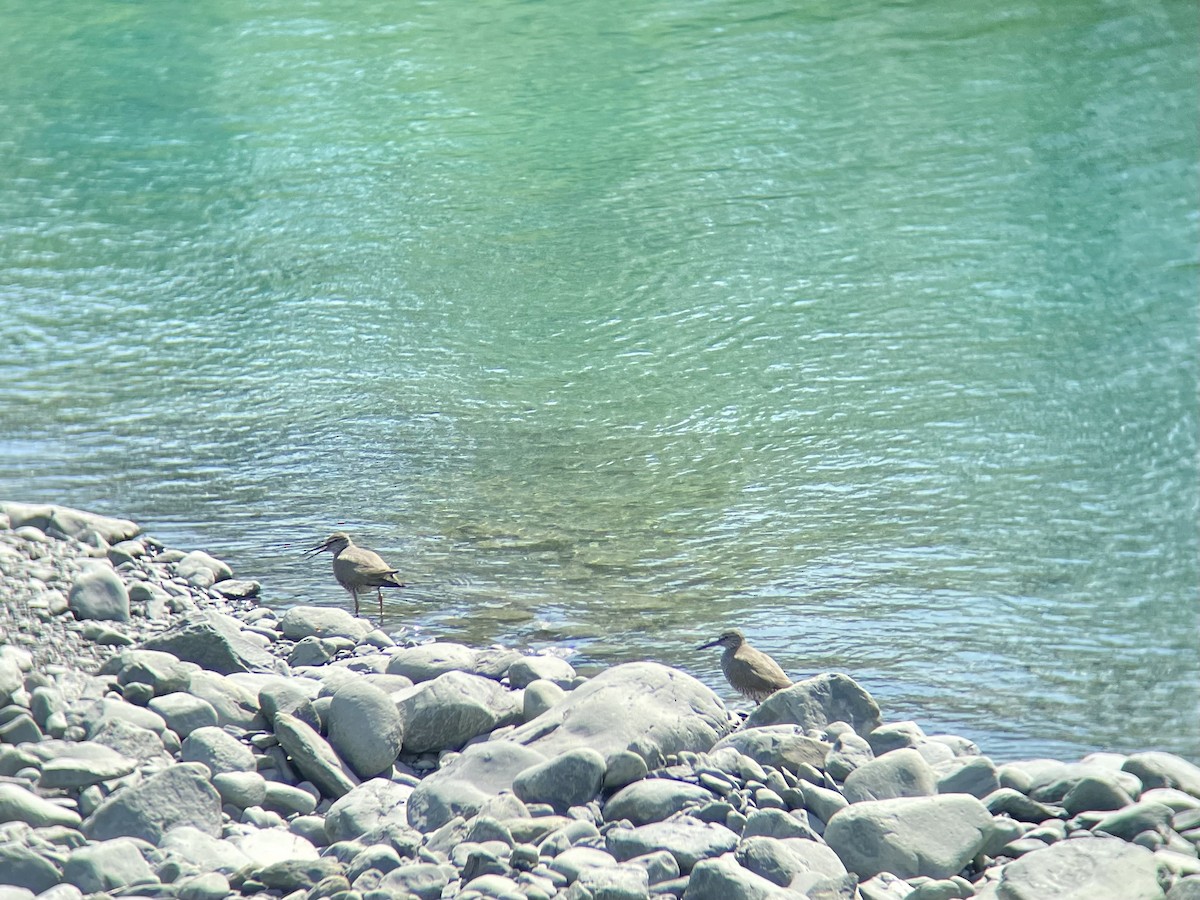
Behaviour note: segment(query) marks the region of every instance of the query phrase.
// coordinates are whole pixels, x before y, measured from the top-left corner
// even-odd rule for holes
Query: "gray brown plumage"
[[[741,694],[759,703],[776,691],[791,686],[792,683],[780,666],[768,655],[752,647],[739,629],[732,629],[723,633],[716,639],[696,649],[704,649],[720,645],[725,649],[721,659],[722,669],[730,685]]]
[[[391,567],[375,552],[355,545],[345,532],[333,532],[320,544],[305,552],[306,557],[327,551],[333,555],[333,573],[339,584],[353,596],[356,616],[359,612],[358,590],[376,588],[381,620],[383,616],[382,587],[401,588],[407,586],[397,578],[398,570]]]

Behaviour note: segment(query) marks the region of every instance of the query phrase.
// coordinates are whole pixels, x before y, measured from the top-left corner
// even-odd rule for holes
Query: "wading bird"
[[[730,685],[741,694],[759,703],[777,690],[789,687],[792,683],[780,666],[768,655],[752,647],[739,629],[732,629],[722,633],[718,638],[697,648],[701,650],[720,645],[725,649],[721,659],[722,669]]]
[[[402,588],[407,586],[397,578],[398,570],[391,567],[375,552],[355,545],[347,534],[339,531],[331,534],[320,544],[306,551],[303,556],[310,557],[328,550],[333,556],[333,573],[340,585],[354,597],[355,615],[359,613],[358,590],[376,588],[378,597],[381,622],[383,617],[382,587]]]

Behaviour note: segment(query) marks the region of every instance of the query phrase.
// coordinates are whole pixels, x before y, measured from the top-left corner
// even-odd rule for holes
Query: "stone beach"
[[[443,642],[417,643],[402,628],[389,633],[338,608],[300,606],[281,612],[256,603],[261,586],[203,551],[167,548],[130,522],[51,505],[0,504],[0,900],[72,900],[85,896],[220,900],[229,896],[353,900],[461,898],[507,900],[855,900],[1200,900],[1200,767],[1167,752],[1095,753],[1073,762],[1038,759],[996,764],[966,738],[925,733],[918,723],[889,721],[865,689],[845,674],[822,674],[775,693],[744,716],[686,672],[652,661],[630,661],[585,679],[560,657]]]

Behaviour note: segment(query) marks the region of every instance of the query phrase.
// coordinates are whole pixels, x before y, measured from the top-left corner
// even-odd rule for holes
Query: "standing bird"
[[[730,685],[741,694],[759,703],[777,690],[789,687],[792,683],[780,666],[768,655],[752,647],[739,629],[732,629],[722,633],[718,638],[697,648],[701,650],[720,645],[725,649],[721,659],[722,669]]]
[[[328,550],[333,556],[333,572],[338,583],[353,596],[356,616],[359,612],[358,590],[376,588],[378,596],[381,622],[383,615],[382,587],[402,588],[407,586],[396,577],[398,570],[391,567],[375,552],[354,545],[349,536],[343,532],[333,532],[320,544],[305,552],[306,558]]]

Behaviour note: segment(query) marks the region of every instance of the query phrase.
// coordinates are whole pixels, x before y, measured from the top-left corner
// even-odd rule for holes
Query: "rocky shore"
[[[219,900],[231,896],[347,900],[494,898],[498,900],[855,900],[1200,900],[1200,768],[1168,753],[1094,754],[1074,763],[1040,759],[996,765],[966,738],[926,734],[915,722],[887,722],[867,691],[843,674],[820,675],[776,693],[743,718],[687,673],[652,662],[631,662],[583,679],[562,658],[440,642],[415,644],[338,609],[307,607],[276,611],[256,604],[259,586],[202,551],[168,549],[131,523],[56,506],[0,504],[0,900],[78,900],[81,896]]]

